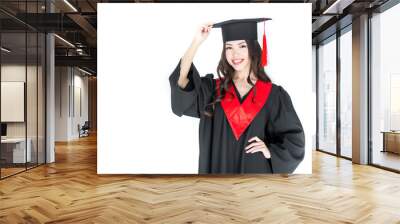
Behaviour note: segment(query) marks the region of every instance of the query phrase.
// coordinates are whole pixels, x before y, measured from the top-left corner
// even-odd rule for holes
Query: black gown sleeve
[[[183,115],[200,118],[201,112],[205,109],[205,105],[209,103],[214,92],[215,85],[212,73],[200,78],[199,73],[192,62],[188,75],[189,82],[185,88],[179,87],[177,83],[180,75],[180,60],[177,66],[169,77],[169,79],[171,90],[171,106],[173,113],[180,117]]]
[[[291,99],[287,92],[283,88],[279,86],[277,92],[275,100],[271,110],[271,124],[267,134],[270,136],[270,142],[265,143],[272,154],[270,160],[273,173],[286,173],[284,174],[292,173],[297,167],[299,163],[303,160],[305,152],[305,138],[303,128],[292,104]]]

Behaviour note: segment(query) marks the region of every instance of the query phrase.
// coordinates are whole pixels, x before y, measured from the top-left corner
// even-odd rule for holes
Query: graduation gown
[[[192,63],[188,76],[189,82],[185,88],[180,88],[177,83],[180,75],[180,61],[169,77],[171,92],[171,105],[173,113],[179,116],[185,115],[200,119],[199,130],[199,174],[211,174],[215,173],[226,174],[249,173],[292,173],[303,159],[305,150],[305,142],[303,129],[287,92],[280,86],[260,80],[256,82],[256,105],[252,101],[254,86],[241,100],[233,82],[228,86],[233,95],[226,94],[223,101],[219,102],[215,105],[214,115],[210,118],[204,114],[205,106],[210,103],[218,93],[217,89],[221,80],[214,79],[212,73],[202,77]],[[271,158],[267,159],[262,152],[246,153],[244,148],[249,144],[248,140],[255,136],[259,137],[267,146],[271,154]]]

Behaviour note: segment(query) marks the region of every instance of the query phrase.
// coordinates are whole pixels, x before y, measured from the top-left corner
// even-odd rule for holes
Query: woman
[[[303,159],[304,155],[304,134],[303,129],[291,102],[290,96],[283,88],[272,83],[264,71],[261,61],[261,48],[257,40],[257,22],[268,20],[266,18],[256,19],[231,20],[216,24],[206,23],[198,29],[190,46],[169,78],[171,89],[171,101],[172,111],[179,116],[185,115],[200,118],[199,137],[200,150],[199,163],[199,173],[292,173]],[[197,50],[208,36],[213,27],[221,27],[224,45],[217,71],[219,79],[214,79],[212,74],[201,77],[192,62]]]

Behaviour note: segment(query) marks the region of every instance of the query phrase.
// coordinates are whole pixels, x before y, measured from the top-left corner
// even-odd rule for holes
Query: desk
[[[383,133],[383,151],[381,152],[390,152],[400,154],[400,133],[399,131],[393,132],[395,131],[390,131],[386,132],[380,132]]]
[[[27,138],[28,145],[25,155],[25,138],[7,138],[5,139],[1,139],[2,150],[1,155],[6,161],[6,163],[20,163],[31,162],[31,148],[32,142],[30,138]],[[27,157],[27,161],[25,161],[26,159]]]

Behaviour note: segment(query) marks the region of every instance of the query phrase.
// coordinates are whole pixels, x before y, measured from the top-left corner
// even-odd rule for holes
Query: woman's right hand
[[[209,22],[198,27],[195,33],[195,36],[190,46],[181,59],[180,66],[180,75],[178,80],[178,84],[181,88],[185,88],[185,87],[189,81],[188,77],[187,77],[195,54],[198,48],[201,44],[208,36],[212,28],[213,23]]]
[[[208,23],[203,24],[199,27],[198,28],[195,33],[194,42],[198,44],[201,44],[208,36],[212,28],[213,23],[212,22],[208,22]]]

